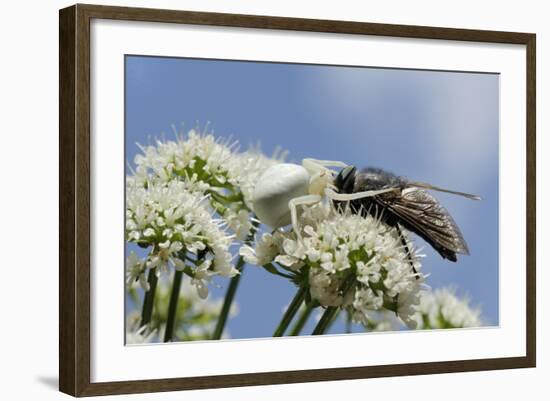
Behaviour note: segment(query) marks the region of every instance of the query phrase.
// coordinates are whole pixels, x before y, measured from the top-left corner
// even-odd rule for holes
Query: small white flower
[[[375,263],[374,257],[369,262],[365,263],[363,261],[359,261],[356,263],[357,269],[357,280],[365,284],[372,283],[378,283],[381,277],[381,263]]]
[[[139,258],[135,252],[131,251],[126,260],[126,282],[128,286],[132,286],[135,281],[139,282],[141,288],[148,292],[149,289],[149,285],[147,281],[145,265],[145,261]]]
[[[245,209],[241,209],[235,212],[232,208],[228,208],[223,216],[227,224],[235,234],[236,238],[241,241],[245,240],[250,232],[253,226],[251,219],[250,212]]]
[[[248,263],[261,266],[273,261],[275,257],[279,254],[284,238],[282,232],[276,232],[273,234],[265,233],[256,241],[255,248],[245,245],[240,248],[239,253],[244,259]]]
[[[156,234],[153,228],[147,227],[143,232],[143,236],[146,237],[154,237]]]
[[[213,274],[210,270],[211,263],[210,259],[200,264],[194,272],[194,276],[191,281],[191,282],[196,288],[198,295],[203,299],[207,299],[209,291],[207,285],[211,278]]]
[[[382,309],[383,305],[383,295],[382,290],[378,293],[374,291],[370,288],[359,288],[355,293],[353,304],[355,311],[360,313],[355,314],[354,318],[359,318],[359,321],[365,325],[367,324],[369,315],[369,311],[374,311]]]
[[[340,290],[343,281],[337,279],[337,278],[326,271],[322,269],[310,269],[309,274],[310,295],[315,299],[323,306],[342,306],[349,303],[351,292],[348,293],[345,300]]]
[[[144,326],[135,331],[126,331],[126,342],[129,344],[140,344],[151,343],[157,332],[153,331],[148,333],[146,328],[148,327]]]
[[[293,270],[297,270],[303,266],[303,260],[306,256],[306,247],[298,241],[290,238],[285,238],[282,243],[282,248],[285,253],[281,255],[276,256],[274,260],[278,263]]]
[[[140,344],[151,343],[155,338],[157,334],[157,330],[153,329],[152,331],[148,326],[139,326],[141,318],[138,313],[131,313],[127,318],[125,338],[127,344]]]
[[[402,292],[398,294],[397,307],[397,315],[406,326],[411,329],[417,329],[417,322],[415,318],[416,312],[416,308],[420,302],[420,296],[421,292],[424,288],[422,283],[413,283],[409,289]]]
[[[448,328],[481,327],[480,310],[471,307],[467,298],[462,299],[457,296],[454,288],[441,288],[434,291],[427,291],[422,293],[419,305],[415,307],[415,311],[414,318],[419,328],[429,329]]]

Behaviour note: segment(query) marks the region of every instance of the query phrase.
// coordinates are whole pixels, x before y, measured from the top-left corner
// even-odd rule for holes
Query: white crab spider
[[[301,240],[300,228],[298,222],[297,207],[301,205],[311,205],[321,202],[325,196],[331,200],[342,201],[349,201],[377,195],[386,192],[394,191],[395,189],[387,189],[366,191],[349,194],[342,194],[335,192],[336,188],[333,183],[334,176],[337,172],[327,167],[338,167],[343,168],[349,166],[343,162],[305,158],[301,165],[289,163],[277,164],[267,169],[259,178],[255,186],[253,194],[253,209],[257,217],[265,224],[275,229],[285,226],[291,223],[297,236]]]

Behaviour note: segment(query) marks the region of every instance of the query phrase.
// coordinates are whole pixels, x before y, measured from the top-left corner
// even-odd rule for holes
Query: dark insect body
[[[424,183],[410,181],[378,168],[368,167],[358,171],[354,166],[348,166],[341,170],[334,180],[334,184],[338,192],[344,194],[352,194],[365,191],[378,190],[394,188],[396,190],[372,196],[348,201],[334,201],[335,205],[339,207],[349,203],[351,211],[357,214],[377,216],[386,224],[397,229],[407,253],[409,253],[407,242],[402,232],[403,228],[416,234],[422,238],[434,248],[444,258],[456,263],[458,254],[469,255],[468,247],[459,228],[447,210],[441,205],[437,199],[424,189],[429,189],[456,194],[477,200],[481,199],[474,195],[443,189]]]

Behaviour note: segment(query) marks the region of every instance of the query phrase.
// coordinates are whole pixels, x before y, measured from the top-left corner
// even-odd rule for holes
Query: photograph
[[[329,335],[365,335],[416,330],[476,330],[499,326],[499,73],[455,71],[196,58],[126,54],[124,60],[125,229],[125,259],[120,266],[125,294],[125,344],[129,346],[173,342],[258,339],[273,337]]]
[[[536,170],[536,100],[537,33],[526,25],[463,24],[442,19],[407,21],[390,15],[384,20],[353,14],[238,13],[216,9],[209,11],[78,4],[59,10],[59,169],[59,331],[59,390],[74,397],[363,380],[387,390],[386,380],[402,381],[404,376],[436,375],[443,380],[452,373],[527,369],[537,367]]]

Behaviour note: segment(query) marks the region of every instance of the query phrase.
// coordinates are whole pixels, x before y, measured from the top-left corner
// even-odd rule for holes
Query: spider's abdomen
[[[267,169],[259,178],[254,189],[253,198],[253,209],[257,217],[264,223],[273,228],[278,228],[291,223],[290,210],[288,204],[291,199],[308,194],[310,176],[306,169],[300,165],[288,163],[281,163],[273,166]]]

